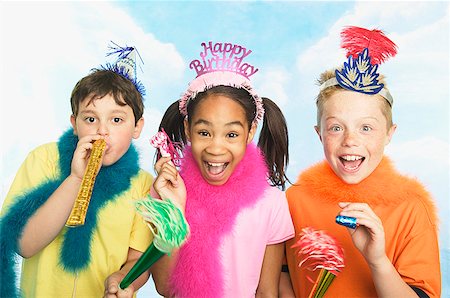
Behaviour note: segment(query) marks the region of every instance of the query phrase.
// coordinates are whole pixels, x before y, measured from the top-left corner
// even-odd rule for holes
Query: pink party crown
[[[256,108],[256,114],[254,120],[256,124],[258,120],[262,120],[264,115],[264,110],[261,98],[256,93],[252,87],[249,78],[259,70],[248,63],[243,63],[243,59],[247,57],[252,51],[245,48],[239,45],[235,45],[230,43],[222,43],[220,42],[214,43],[210,41],[207,43],[202,43],[203,50],[200,54],[200,59],[191,60],[190,68],[195,70],[197,74],[196,78],[189,84],[188,90],[184,93],[179,101],[179,109],[181,114],[187,116],[187,107],[189,100],[193,100],[199,93],[220,85],[244,89],[253,97]]]
[[[218,42],[214,44],[209,40],[208,44],[204,43],[200,44],[203,48],[203,52],[200,53],[201,61],[197,59],[191,61],[190,66],[191,69],[195,69],[198,77],[204,74],[219,71],[225,71],[234,72],[241,75],[247,79],[258,71],[258,69],[247,63],[242,63],[243,59],[249,55],[252,51],[245,48],[239,45],[234,45],[230,43],[220,43]]]

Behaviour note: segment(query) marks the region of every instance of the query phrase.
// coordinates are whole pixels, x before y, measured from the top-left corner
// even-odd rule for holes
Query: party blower
[[[342,248],[335,239],[328,235],[323,231],[318,231],[312,228],[308,227],[303,229],[299,240],[291,248],[298,248],[297,253],[300,259],[299,266],[312,271],[319,269],[319,274],[309,295],[308,298],[319,298],[323,297],[334,279],[339,273],[344,266],[344,256]]]
[[[147,223],[153,235],[153,240],[148,248],[138,260],[121,282],[119,286],[122,290],[126,288],[144,272],[150,268],[156,261],[166,254],[170,255],[173,249],[180,247],[186,240],[189,234],[189,226],[182,212],[171,200],[157,199],[148,195],[144,199],[136,201],[136,207],[137,211],[144,219]],[[175,148],[164,131],[159,131],[150,141],[151,145],[159,150],[159,155],[164,157],[171,156],[174,164],[178,165],[181,159],[177,154]]]

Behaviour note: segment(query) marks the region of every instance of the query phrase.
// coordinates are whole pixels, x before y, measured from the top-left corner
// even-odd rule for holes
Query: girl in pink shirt
[[[241,46],[228,43],[213,43],[202,43],[203,51],[200,55],[202,60],[193,60],[189,66],[197,70],[197,78],[191,82],[183,97],[168,108],[161,122],[160,129],[164,129],[172,140],[181,144],[183,157],[178,170],[168,157],[161,157],[154,166],[158,174],[153,186],[155,191],[163,198],[173,199],[181,204],[190,227],[190,237],[184,245],[170,256],[165,256],[151,268],[157,291],[164,296],[189,297],[252,297],[256,295],[277,296],[285,241],[293,237],[293,227],[284,193],[279,188],[284,189],[286,180],[285,170],[288,160],[288,135],[284,116],[276,104],[267,98],[260,98],[251,87],[249,79],[258,69],[242,61],[251,51]],[[256,133],[259,120],[263,122],[257,147],[252,141]]]

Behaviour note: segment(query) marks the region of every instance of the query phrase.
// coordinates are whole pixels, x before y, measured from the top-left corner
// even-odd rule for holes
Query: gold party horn
[[[106,143],[104,139],[99,139],[94,142],[85,172],[82,181],[78,194],[73,206],[69,217],[65,225],[68,227],[74,227],[79,226],[84,224],[87,212],[95,181],[102,158],[104,152],[106,147]]]

